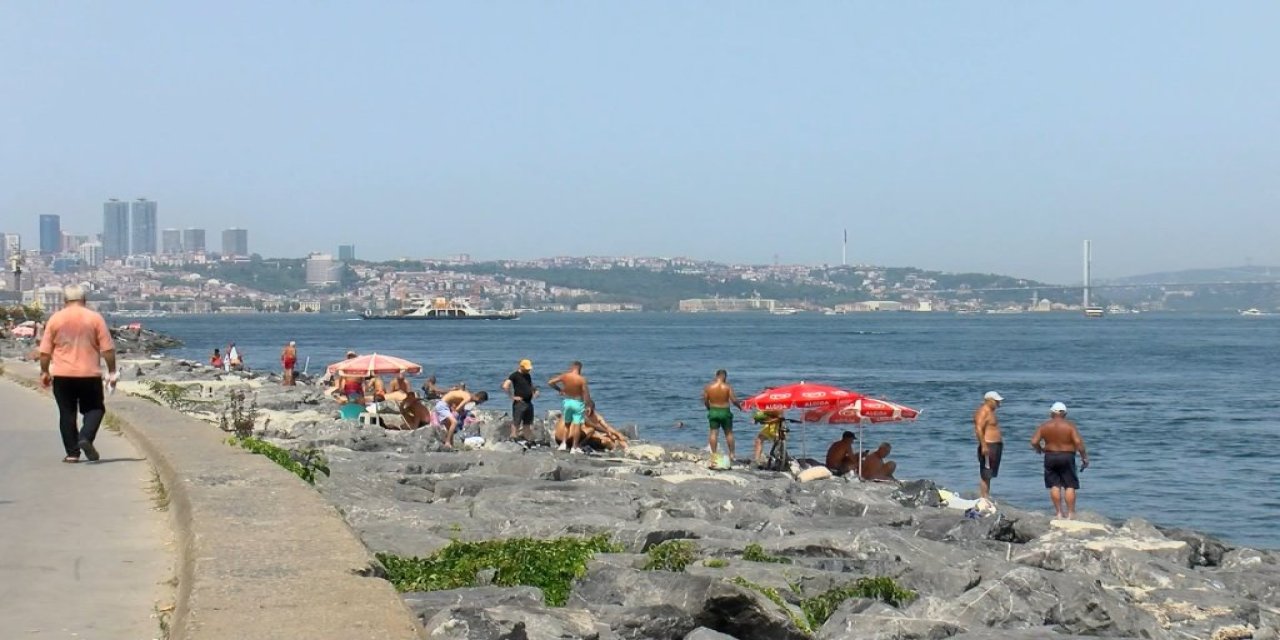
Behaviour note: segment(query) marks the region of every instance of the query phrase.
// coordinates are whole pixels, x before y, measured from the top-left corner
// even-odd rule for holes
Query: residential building
[[[305,263],[306,277],[306,285],[314,287],[320,287],[339,283],[342,264],[334,260],[332,254],[311,253]]]
[[[246,229],[234,228],[222,231],[222,250],[221,254],[223,258],[244,257],[249,257],[248,240],[248,232]]]
[[[112,199],[104,204],[103,244],[104,256],[109,259],[126,257],[129,253],[129,204],[116,199]]]
[[[62,238],[62,251],[66,253],[76,253],[81,245],[85,244],[91,240],[90,236],[79,234],[70,234],[63,231]]]
[[[183,233],[180,229],[168,228],[161,231],[161,253],[167,255],[175,255],[183,253]]]
[[[771,299],[753,298],[704,298],[702,299],[685,299],[679,301],[678,310],[682,312],[720,312],[773,311],[777,305],[776,300]]]
[[[22,247],[20,234],[12,233],[4,233],[3,238],[3,252],[6,261],[13,256],[21,256]]]
[[[205,230],[197,228],[189,228],[182,231],[182,246],[184,251],[188,253],[203,253],[206,251]]]
[[[39,227],[40,231],[39,242],[39,247],[41,255],[51,255],[60,253],[62,249],[62,233],[60,223],[60,216],[51,214],[43,214],[39,216]]]
[[[104,251],[102,243],[98,242],[87,242],[80,245],[78,251],[81,259],[85,265],[94,268],[102,266],[104,259]]]
[[[338,259],[343,262],[350,262],[355,260],[355,247],[354,243],[349,245],[340,245],[338,248]]]
[[[132,243],[130,253],[140,255],[155,255],[157,251],[157,203],[144,198],[140,198],[131,204]]]

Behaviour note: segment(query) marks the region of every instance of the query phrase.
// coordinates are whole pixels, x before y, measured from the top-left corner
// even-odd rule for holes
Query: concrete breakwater
[[[502,442],[502,414],[486,412],[477,429],[487,442],[479,451],[443,452],[438,431],[394,431],[337,420],[332,403],[315,387],[288,388],[179,361],[152,361],[125,368],[127,378],[200,381],[214,401],[236,385],[252,390],[264,415],[262,437],[293,450],[319,449],[327,457],[331,476],[318,478],[316,487],[342,514],[372,552],[428,557],[458,541],[604,535],[618,547],[595,555],[570,587],[564,607],[548,607],[537,588],[497,585],[492,570],[478,569],[473,586],[403,595],[431,638],[1015,638],[1089,636],[1163,638],[1270,638],[1280,625],[1280,555],[1270,550],[1237,548],[1197,532],[1159,528],[1141,520],[1114,522],[1086,513],[1080,521],[1064,522],[1004,505],[991,517],[967,517],[964,511],[941,506],[936,488],[925,480],[897,486],[833,479],[799,482],[790,475],[744,470],[709,472],[697,452],[637,444],[618,457],[576,456]],[[814,602],[866,577],[888,577],[913,596],[892,603],[874,598],[832,598],[825,616],[811,616]],[[655,553],[672,540],[687,543],[683,571],[647,570]]]

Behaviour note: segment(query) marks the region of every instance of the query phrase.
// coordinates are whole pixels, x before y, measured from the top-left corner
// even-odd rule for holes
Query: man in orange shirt
[[[65,307],[50,317],[40,344],[41,386],[52,390],[59,412],[59,425],[66,455],[63,462],[78,463],[82,451],[90,461],[98,461],[99,455],[93,443],[105,413],[103,380],[99,360],[105,360],[108,371],[107,383],[114,389],[117,379],[114,344],[103,317],[86,307],[84,289],[78,286],[69,286],[64,289]],[[83,427],[77,430],[77,411],[83,415]]]

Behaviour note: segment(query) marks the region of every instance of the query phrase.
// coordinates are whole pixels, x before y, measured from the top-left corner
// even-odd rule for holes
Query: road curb
[[[204,422],[141,399],[117,396],[108,399],[108,413],[148,460],[168,492],[170,517],[176,541],[177,598],[169,627],[172,640],[266,640],[304,638],[311,640],[417,640],[423,636],[420,626],[389,582],[368,576],[375,560],[338,512],[312,487],[266,458],[226,445],[226,434]],[[7,361],[4,376],[25,386],[38,388],[38,370],[33,364]]]

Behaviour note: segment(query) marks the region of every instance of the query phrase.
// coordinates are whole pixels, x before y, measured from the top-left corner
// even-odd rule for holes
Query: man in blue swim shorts
[[[548,380],[548,386],[560,393],[563,397],[563,420],[569,428],[569,438],[560,444],[559,450],[564,451],[571,446],[570,453],[579,454],[583,453],[580,445],[587,406],[591,401],[590,393],[587,379],[581,374],[582,363],[574,360],[567,371]]]

